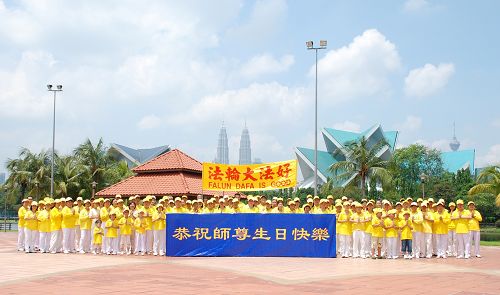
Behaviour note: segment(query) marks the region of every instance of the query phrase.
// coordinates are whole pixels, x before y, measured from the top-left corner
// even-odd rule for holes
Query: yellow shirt
[[[185,208],[181,207],[177,208],[179,207],[175,207],[171,209],[171,213],[187,213],[187,210]],[[203,213],[207,208],[204,208],[200,211]]]
[[[166,219],[165,221],[166,216],[165,213],[161,212],[155,211],[152,216],[153,224],[153,230],[164,230],[166,227]]]
[[[401,227],[401,240],[412,240],[412,223],[411,219],[406,220],[404,219],[400,219],[399,224],[400,229]]]
[[[352,231],[364,231],[365,229],[364,219],[365,217],[363,213],[364,212],[359,213],[355,212],[351,215],[350,220],[352,224]]]
[[[81,210],[85,208],[84,207],[83,205],[81,206],[74,206],[73,209],[74,207],[76,214],[77,212],[77,215],[75,219],[75,226],[80,226],[80,222],[79,215]]]
[[[74,228],[75,226],[75,222],[77,218],[78,215],[79,214],[74,211],[72,213],[72,208],[65,206],[61,211],[62,217],[62,221],[61,225],[63,229],[66,228]]]
[[[422,212],[423,219],[422,224],[422,231],[425,233],[432,233],[433,231],[433,227],[432,229],[433,224],[434,216],[433,218],[433,213],[429,211],[425,212]]]
[[[380,219],[375,215],[374,215],[371,222],[372,228],[371,233],[373,238],[374,237],[379,238],[383,238],[384,236],[384,230],[383,226],[384,224],[382,220]]]
[[[365,228],[365,232],[371,234],[372,232],[373,227],[372,226],[372,217],[374,216],[373,212],[365,211],[364,210]]]
[[[448,224],[448,228],[451,232],[451,230],[455,230],[456,226],[456,224],[455,220],[450,220],[450,222]],[[450,216],[451,217],[453,213],[451,211]]]
[[[144,217],[142,221],[141,218],[136,218],[134,222],[134,226],[137,233],[142,234],[146,233],[145,232],[145,228],[146,224],[145,225]]]
[[[480,229],[479,222],[483,221],[482,220],[482,217],[480,213],[476,210],[475,210],[472,212],[468,211],[471,213],[471,216],[473,212],[474,213],[474,217],[471,219],[470,219],[468,224],[470,232],[471,231],[479,231]]]
[[[243,209],[241,213],[259,213],[259,211],[258,207],[254,206],[253,208],[250,208],[247,204]],[[274,208],[277,209],[277,208],[278,207]]]
[[[51,209],[50,214],[50,230],[53,231],[61,230],[62,216],[61,211],[56,207],[55,207]]]
[[[25,222],[24,217],[26,213],[27,209],[23,206],[21,206],[18,210],[18,228],[21,228],[25,226]]]
[[[131,235],[132,231],[132,227],[134,226],[134,221],[132,217],[127,217],[123,216],[120,220],[119,222],[120,230],[120,234],[123,235]]]
[[[441,214],[436,211],[434,214],[434,222],[433,229],[435,234],[448,234],[448,225],[451,221],[449,213],[443,210]]]
[[[423,232],[423,225],[422,227],[423,219],[422,212],[417,210],[414,214],[414,212],[411,212],[411,216],[410,219],[412,219],[413,229],[414,227],[413,232]]]
[[[25,222],[24,227],[30,230],[38,230],[38,222],[36,218],[36,214],[30,210],[26,210],[24,217]]]
[[[38,221],[38,228],[39,232],[50,232],[50,218],[49,220],[50,213],[46,210],[45,209],[37,212],[36,216]]]
[[[89,217],[89,213],[90,209],[88,210],[85,208],[84,208],[79,211],[79,216],[80,228],[83,230],[89,230],[91,229],[92,221]]]
[[[386,228],[386,236],[388,238],[394,238],[398,236],[398,229],[396,228],[387,228],[388,227],[393,226],[397,226],[397,224],[395,220],[391,220],[390,218],[386,218],[384,221],[384,225]]]
[[[469,233],[469,227],[468,229],[469,223],[469,219],[471,215],[469,211],[468,210],[464,210],[460,212],[459,210],[455,210],[452,215],[452,218],[455,218],[456,227],[455,229],[457,234],[462,234]]]
[[[100,215],[99,213],[101,221],[104,223],[109,219],[109,215],[110,209],[105,207],[102,207],[100,210]]]
[[[152,230],[153,228],[153,226],[152,217],[155,212],[157,212],[155,208],[152,206],[148,207],[150,208],[145,208],[143,209],[147,212],[146,213],[144,217],[145,225],[145,230]]]
[[[117,231],[119,227],[118,220],[116,219],[114,220],[108,219],[108,221],[106,221],[106,223],[105,227],[107,228],[106,237],[110,238],[114,238],[118,237],[117,232]]]
[[[336,233],[344,235],[351,235],[352,233],[351,227],[349,225],[350,222],[349,221],[348,215],[343,211],[337,216],[338,232]]]
[[[94,229],[93,234],[93,244],[99,245],[102,244],[103,229],[101,227],[97,227],[97,225]]]

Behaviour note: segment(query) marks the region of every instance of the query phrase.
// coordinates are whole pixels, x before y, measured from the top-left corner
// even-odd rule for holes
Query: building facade
[[[249,133],[247,126],[245,124],[245,126],[242,132],[240,140],[239,157],[239,164],[242,165],[246,164],[250,164],[252,163],[251,150],[251,145]]]
[[[226,129],[223,123],[222,125],[219,134],[218,139],[217,152],[215,160],[215,163],[225,164],[229,164],[229,154],[228,139]]]

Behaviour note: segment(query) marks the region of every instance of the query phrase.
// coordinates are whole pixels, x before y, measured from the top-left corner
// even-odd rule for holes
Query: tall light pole
[[[51,168],[51,187],[50,194],[52,199],[54,196],[54,162],[55,136],[55,121],[56,101],[56,93],[60,91],[62,91],[62,85],[57,85],[55,90],[51,84],[50,83],[48,86],[47,84],[48,91],[54,92],[53,93],[53,130],[52,147]]]
[[[425,199],[425,182],[428,176],[424,173],[421,173],[420,177],[422,185],[422,199]]]
[[[93,181],[91,185],[92,185],[92,194],[91,198],[94,199],[95,197],[95,192],[97,184],[97,182]]]
[[[322,49],[326,49],[327,45],[327,40],[320,40],[320,47],[314,47],[313,41],[307,41],[306,44],[308,50],[315,50],[315,154],[314,152],[315,157],[314,178],[314,196],[316,196],[318,187],[317,180],[318,153],[317,144],[317,136],[318,132],[317,128],[318,104],[318,98],[317,94],[318,88],[318,50]]]

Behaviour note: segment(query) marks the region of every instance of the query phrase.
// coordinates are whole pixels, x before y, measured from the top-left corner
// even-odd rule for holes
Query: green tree
[[[388,168],[393,176],[393,184],[395,189],[403,196],[415,196],[420,195],[421,185],[420,175],[424,173],[431,179],[442,175],[444,171],[440,152],[435,149],[431,149],[419,144],[413,144],[409,146],[402,148],[396,150],[393,157],[390,162]]]
[[[63,157],[57,158],[57,176],[55,182],[55,192],[57,196],[61,197],[74,196],[79,195],[81,183],[79,179],[81,175],[85,171],[85,167],[78,163],[74,157],[70,156]]]
[[[476,183],[468,192],[469,195],[474,195],[480,193],[491,193],[496,196],[496,205],[500,207],[500,166],[491,166],[486,168],[479,174],[477,178]]]
[[[107,153],[107,149],[104,144],[101,137],[95,146],[93,144],[90,139],[88,139],[74,150],[74,155],[79,164],[83,166],[85,170],[85,174],[82,175],[82,194],[87,194],[91,189],[91,182],[97,182],[97,189],[107,186],[104,175],[106,170],[109,168],[113,160]]]
[[[329,167],[329,171],[333,173],[333,179],[337,182],[345,183],[346,182],[352,183],[360,185],[361,192],[363,197],[366,197],[366,183],[368,179],[375,181],[379,181],[384,184],[388,184],[391,179],[391,175],[387,169],[387,161],[382,160],[378,155],[388,145],[385,140],[381,140],[373,145],[369,144],[367,139],[363,136],[358,140],[350,142],[345,145],[347,159],[333,164]]]
[[[474,180],[470,172],[470,169],[462,169],[457,171],[456,175],[454,175],[453,183],[457,194],[459,196],[465,196],[467,195],[469,190],[474,186]]]

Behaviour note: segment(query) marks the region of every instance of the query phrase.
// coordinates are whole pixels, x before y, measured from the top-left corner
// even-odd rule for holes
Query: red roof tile
[[[178,149],[174,149],[151,160],[143,164],[136,167],[131,170],[140,174],[143,172],[149,172],[172,171],[191,171],[202,172],[202,164],[198,161],[179,150]]]

